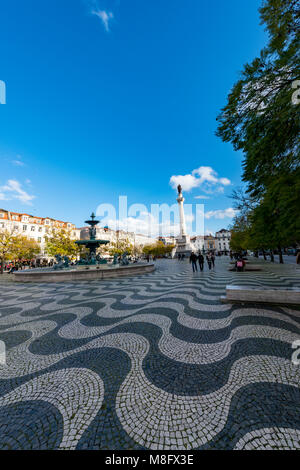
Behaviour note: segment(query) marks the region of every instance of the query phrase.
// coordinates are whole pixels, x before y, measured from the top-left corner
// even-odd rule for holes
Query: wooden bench
[[[300,305],[300,288],[296,287],[275,287],[265,286],[261,287],[228,285],[226,288],[226,296],[221,296],[221,301],[225,303],[238,303],[242,302],[251,303],[260,303]]]

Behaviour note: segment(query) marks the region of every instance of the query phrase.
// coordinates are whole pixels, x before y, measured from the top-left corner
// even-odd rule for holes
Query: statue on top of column
[[[182,186],[179,184],[177,188],[178,189],[178,193],[179,195],[182,194]]]

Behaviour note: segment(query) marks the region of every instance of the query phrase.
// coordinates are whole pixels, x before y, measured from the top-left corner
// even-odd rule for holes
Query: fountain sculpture
[[[79,265],[88,265],[105,264],[108,262],[104,259],[100,257],[102,256],[96,254],[97,248],[101,245],[105,245],[110,242],[107,240],[102,240],[96,239],[96,225],[100,222],[97,220],[95,220],[95,215],[93,212],[91,215],[91,219],[84,222],[90,226],[89,233],[90,238],[87,240],[79,240],[75,242],[78,246],[85,246],[89,251],[88,255],[82,255],[77,263]]]
[[[53,282],[86,281],[135,275],[141,275],[152,272],[155,268],[154,264],[144,263],[130,264],[128,258],[128,253],[124,252],[121,256],[119,262],[119,257],[116,253],[112,263],[108,264],[106,259],[103,259],[100,254],[97,254],[97,248],[101,245],[106,245],[110,241],[104,240],[96,239],[96,225],[100,222],[95,219],[95,214],[92,212],[91,219],[84,222],[89,225],[89,239],[85,240],[78,240],[75,242],[78,246],[82,246],[87,249],[80,257],[75,266],[69,264],[69,258],[66,256],[57,255],[56,258],[57,263],[51,268],[45,268],[22,271],[14,273],[14,279],[18,282]]]

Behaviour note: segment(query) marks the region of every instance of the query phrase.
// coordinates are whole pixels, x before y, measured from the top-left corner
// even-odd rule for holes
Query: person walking
[[[197,271],[197,258],[196,254],[192,252],[190,256],[190,263],[192,263],[193,272]]]
[[[215,267],[215,257],[213,253],[211,256],[211,260],[213,268]]]
[[[207,255],[206,259],[208,264],[209,270],[211,270],[212,264],[211,257],[210,253],[209,255]]]
[[[201,253],[198,255],[198,259],[200,270],[201,271],[203,271],[204,267],[204,257]]]

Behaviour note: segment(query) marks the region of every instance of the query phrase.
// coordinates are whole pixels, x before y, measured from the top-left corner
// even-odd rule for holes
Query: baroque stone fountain
[[[69,265],[69,260],[67,256],[63,257],[57,254],[57,264],[51,268],[35,269],[15,272],[13,275],[16,282],[57,282],[80,281],[98,280],[102,279],[145,274],[155,270],[154,264],[145,263],[129,264],[126,252],[122,254],[120,264],[117,264],[117,255],[115,255],[113,263],[108,264],[106,259],[101,258],[101,254],[97,254],[97,248],[101,245],[106,245],[110,241],[104,240],[96,239],[96,225],[100,222],[95,219],[95,214],[92,212],[91,219],[84,222],[89,225],[89,239],[85,240],[77,240],[75,243],[79,246],[84,246],[89,251],[82,254],[79,260],[74,267]]]
[[[95,214],[93,212],[90,217],[91,219],[84,222],[90,226],[89,233],[90,238],[87,240],[79,240],[75,242],[78,246],[85,246],[90,252],[86,255],[81,255],[80,259],[77,263],[78,266],[83,265],[87,266],[99,264],[105,264],[108,262],[104,259],[100,257],[102,256],[96,254],[97,248],[101,245],[105,245],[109,243],[109,240],[104,240],[96,239],[96,227],[99,222],[98,220],[95,220]]]

